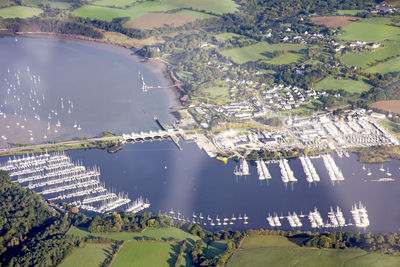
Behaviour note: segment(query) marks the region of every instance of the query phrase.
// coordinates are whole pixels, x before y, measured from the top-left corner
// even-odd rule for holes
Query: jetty
[[[92,168],[87,168],[80,162],[72,162],[71,158],[62,152],[26,155],[10,158],[4,163],[0,165],[0,169],[8,172],[13,182],[16,182],[27,188],[35,191],[41,195],[45,196],[49,201],[64,202],[84,210],[101,214],[115,211],[138,212],[150,206],[149,202],[141,197],[132,202],[128,195],[121,192],[117,193],[111,190],[107,189],[100,179],[100,169],[95,166]]]

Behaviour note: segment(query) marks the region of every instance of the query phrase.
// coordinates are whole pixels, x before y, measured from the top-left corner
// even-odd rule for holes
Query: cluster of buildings
[[[358,51],[361,51],[365,49],[371,49],[371,50],[379,48],[382,45],[379,43],[373,43],[375,42],[369,43],[364,41],[358,40],[350,42],[348,44],[344,45],[345,44],[340,44],[336,42],[333,42],[332,45],[334,45],[334,50],[337,52],[342,50],[348,47]]]
[[[355,109],[357,110],[347,111],[342,115],[338,116],[328,112],[324,114],[307,118],[299,119],[288,119],[283,127],[271,130],[266,128],[238,129],[232,129],[213,134],[213,138],[214,152],[232,152],[258,150],[278,151],[299,148],[306,148],[322,150],[327,149],[335,150],[339,153],[342,153],[344,148],[389,145],[399,145],[398,140],[378,123],[377,119],[385,115],[362,109]]]

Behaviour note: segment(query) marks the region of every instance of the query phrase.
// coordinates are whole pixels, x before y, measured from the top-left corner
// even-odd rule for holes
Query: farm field
[[[362,10],[337,10],[336,13],[338,15],[348,15],[353,16],[360,12],[364,11]]]
[[[400,38],[398,37],[390,40],[379,42],[382,46],[378,48],[374,51],[368,51],[356,52],[348,53],[341,57],[341,61],[346,65],[351,66],[362,67],[364,68],[378,60],[382,60],[390,57],[396,55],[400,55]],[[378,63],[378,65],[383,63]]]
[[[326,16],[322,17],[313,17],[311,20],[316,24],[321,25],[325,25],[328,27],[335,28],[342,27],[357,21],[361,20],[362,19],[358,17],[342,16]]]
[[[22,6],[11,6],[13,7],[9,7],[0,9],[0,17],[7,18],[15,18],[17,17],[22,18],[26,18],[38,15],[44,11],[42,9]]]
[[[129,28],[146,29],[150,29],[162,27],[166,25],[182,26],[187,23],[192,22],[196,20],[196,18],[190,16],[179,14],[156,13],[148,13],[134,20],[127,21],[123,26]]]
[[[95,1],[91,3],[93,5],[109,7],[115,7],[124,8],[125,6],[129,6],[138,1],[136,0],[102,0],[98,1]]]
[[[78,266],[93,267],[98,267],[105,259],[107,255],[106,251],[111,249],[110,244],[105,244],[101,243],[97,244],[93,244],[87,243],[84,247],[76,249],[73,253],[64,260],[59,266],[62,267],[74,267]]]
[[[149,242],[127,241],[123,246],[113,262],[112,267],[143,266],[143,267],[148,266],[167,266],[165,267],[173,266],[176,260],[176,255],[179,251],[179,244],[174,242]]]
[[[365,251],[358,249],[337,250],[333,249],[323,249],[307,248],[301,247],[292,242],[288,238],[277,236],[256,236],[246,238],[243,242],[241,247],[237,253],[233,254],[227,265],[228,267],[245,266],[250,266],[254,267],[263,266],[305,266],[303,267],[322,266],[326,267],[335,266],[398,266],[400,262],[400,256],[392,256],[381,254],[369,253]]]
[[[208,18],[215,17],[215,16],[208,14],[200,12],[189,10],[182,10],[175,13],[176,14],[184,15],[189,16],[198,19],[203,19]]]
[[[366,69],[366,72],[373,73],[379,73],[384,74],[390,72],[396,72],[400,70],[400,57],[396,57],[396,58],[390,60],[371,67]]]
[[[381,110],[390,112],[400,114],[400,100],[388,100],[384,101],[379,101],[374,103],[370,105],[372,108],[376,108]]]
[[[219,1],[211,0],[161,0],[162,4],[173,6],[175,7],[173,8],[191,8],[199,10],[203,10],[217,14],[230,13],[234,12],[237,10],[237,6],[234,1],[230,0],[217,0]]]
[[[85,5],[73,11],[73,14],[77,16],[86,18],[87,17],[94,19],[99,19],[107,21],[110,21],[115,18],[122,17],[130,17],[132,20],[140,17],[150,12],[155,12],[168,11],[176,8],[172,7],[174,6],[163,5],[158,2],[144,2],[127,9],[112,8],[106,7],[97,6],[89,5]]]
[[[374,18],[370,19],[366,19],[359,22],[355,22],[343,27],[345,33],[339,37],[344,40],[360,40],[368,42],[378,42],[389,38],[393,38],[400,34],[400,27],[388,26],[392,21],[388,18]]]
[[[190,8],[212,12],[218,14],[227,13],[236,11],[236,4],[231,0],[221,0],[217,1],[209,0],[159,0],[142,2],[126,9],[119,8],[107,7],[110,3],[114,3],[114,1],[108,0],[103,0],[99,2],[93,2],[90,4],[85,5],[73,11],[73,14],[80,17],[105,20],[110,21],[115,18],[120,17],[129,17],[133,20],[152,12],[162,12],[182,8]],[[114,5],[118,7],[124,7],[129,0],[118,0]],[[190,17],[199,18],[204,15],[199,15],[200,11],[196,13],[187,13]],[[132,4],[134,0],[130,1]],[[184,13],[179,15],[185,15]]]
[[[316,84],[313,88],[313,89],[318,90],[338,90],[342,89],[350,93],[360,93],[369,89],[371,86],[360,80],[358,81],[353,80],[349,79],[340,79],[342,80],[337,79],[332,76],[329,76],[324,79]]]
[[[303,44],[269,44],[265,42],[260,42],[253,45],[247,46],[245,47],[229,49],[222,51],[222,54],[227,57],[231,57],[234,62],[240,64],[251,61],[255,61],[261,59],[274,64],[286,64],[297,61],[302,55],[292,53],[289,51],[298,51],[307,47]],[[275,51],[281,51],[284,53],[281,55],[276,57],[271,53]]]
[[[199,240],[199,237],[192,235],[181,230],[177,228],[169,227],[158,227],[146,228],[142,233],[128,232],[104,233],[99,233],[93,234],[83,229],[75,227],[71,227],[68,233],[69,234],[81,237],[86,237],[90,236],[101,237],[109,238],[117,240],[132,240],[136,237],[141,237],[145,236],[154,238],[158,239],[167,238],[172,238],[176,239],[181,240],[188,238],[195,240]]]

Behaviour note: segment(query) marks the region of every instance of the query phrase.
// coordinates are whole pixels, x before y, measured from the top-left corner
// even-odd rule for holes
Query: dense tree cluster
[[[69,229],[70,223],[67,217],[62,218],[54,217],[41,197],[32,191],[26,189],[17,184],[12,183],[8,175],[4,172],[0,170],[0,265],[5,266],[16,266],[20,265],[27,266],[53,266],[60,262],[71,250],[78,242],[75,238],[65,236],[65,232]]]

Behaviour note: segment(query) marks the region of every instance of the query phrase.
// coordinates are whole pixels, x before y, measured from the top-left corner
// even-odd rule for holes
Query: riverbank
[[[356,153],[358,156],[358,161],[362,163],[379,163],[388,162],[392,160],[390,159],[400,159],[400,146],[375,146],[377,147],[372,147],[352,148],[348,149],[349,152]]]

